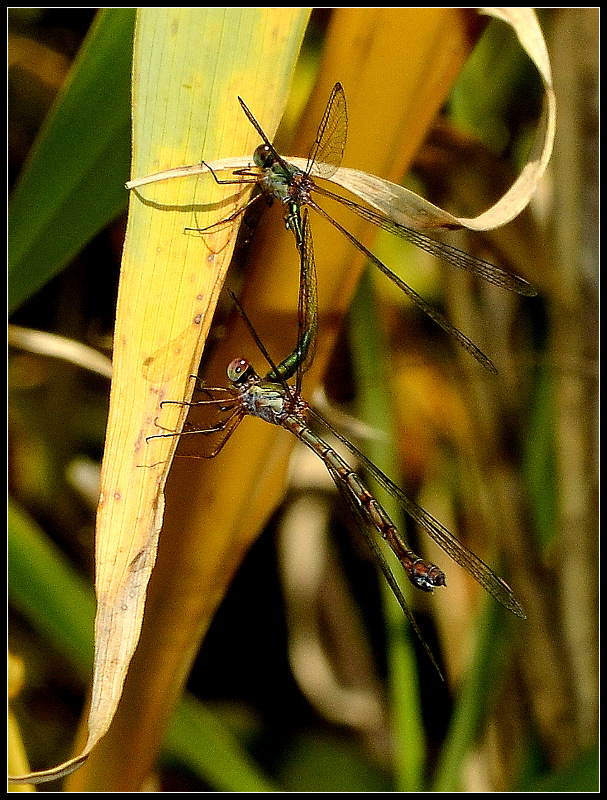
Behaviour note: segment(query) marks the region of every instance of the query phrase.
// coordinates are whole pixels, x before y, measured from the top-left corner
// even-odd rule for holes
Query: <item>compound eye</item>
[[[232,360],[227,369],[227,376],[231,383],[239,383],[244,379],[251,368],[250,362],[243,358]]]
[[[272,167],[276,159],[273,150],[266,144],[258,146],[254,152],[253,159],[256,166],[262,169],[268,169]]]

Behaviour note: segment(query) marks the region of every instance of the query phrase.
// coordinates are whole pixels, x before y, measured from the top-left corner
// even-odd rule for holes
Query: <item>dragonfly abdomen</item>
[[[430,562],[425,561],[414,553],[406,544],[386,512],[365,486],[358,476],[336,451],[313,432],[304,422],[292,414],[282,423],[322,459],[332,476],[340,479],[335,484],[346,488],[355,505],[366,519],[379,533],[388,544],[404,568],[411,583],[424,591],[430,592],[436,586],[446,586],[446,577],[440,568]]]
[[[405,543],[398,530],[383,508],[361,482],[356,473],[350,471],[345,479],[358,501],[364,509],[369,519],[390,547],[403,566],[410,581],[417,587],[429,593],[436,586],[446,586],[446,579],[442,570],[430,562],[425,561],[412,551]]]

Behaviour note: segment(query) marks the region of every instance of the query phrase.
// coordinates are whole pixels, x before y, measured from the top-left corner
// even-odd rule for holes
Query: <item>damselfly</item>
[[[486,261],[473,257],[454,247],[430,238],[421,231],[403,225],[386,215],[329,191],[315,181],[314,177],[328,179],[339,169],[344,152],[347,133],[347,116],[345,94],[341,83],[336,83],[333,89],[308,158],[305,170],[300,169],[280,156],[243,100],[238,99],[247,117],[264,142],[256,148],[253,157],[254,167],[234,170],[232,178],[222,179],[206,164],[218,184],[255,183],[267,198],[279,200],[286,208],[284,217],[286,225],[294,234],[299,249],[302,239],[301,209],[305,206],[310,207],[337,229],[377,267],[395,283],[417,306],[440,326],[486,368],[495,373],[496,369],[490,359],[466,336],[392,271],[354,236],[316,202],[316,195],[336,201],[371,223],[414,244],[424,250],[454,266],[476,275],[497,286],[528,296],[533,296],[538,293],[528,282]],[[256,196],[219,222],[204,229],[188,228],[205,233],[224,225],[238,217],[250,203],[256,201]]]

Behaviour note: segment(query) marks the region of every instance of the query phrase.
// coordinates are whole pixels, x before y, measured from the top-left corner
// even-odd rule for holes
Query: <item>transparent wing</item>
[[[309,155],[305,175],[311,174],[324,178],[329,178],[335,173],[341,164],[347,136],[347,116],[345,94],[341,83],[336,83],[333,89]]]
[[[452,246],[432,239],[421,232],[399,224],[383,214],[358,204],[353,201],[335,194],[315,184],[315,191],[346,206],[361,217],[379,227],[412,243],[418,247],[451,265],[474,274],[495,285],[526,296],[537,296],[537,290],[525,280],[488,262],[470,255]]]
[[[446,318],[430,305],[414,290],[398,276],[393,272],[348,231],[313,201],[308,202],[318,213],[351,241],[353,245],[366,255],[366,257],[403,291],[424,313],[432,319],[452,338],[456,341],[484,367],[492,373],[497,374],[497,369],[491,360],[461,331],[445,319]]]

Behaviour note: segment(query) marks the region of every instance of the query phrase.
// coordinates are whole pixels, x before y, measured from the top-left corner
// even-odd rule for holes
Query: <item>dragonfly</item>
[[[330,191],[318,183],[314,178],[330,179],[341,166],[347,135],[347,114],[345,92],[339,81],[333,88],[304,170],[287,161],[279,154],[242,98],[237,97],[245,114],[263,141],[254,151],[252,167],[234,170],[232,178],[220,179],[210,166],[203,161],[218,184],[254,184],[262,191],[225,218],[207,228],[187,228],[187,230],[204,233],[233,221],[253,202],[263,195],[270,201],[277,200],[285,206],[284,220],[287,228],[293,232],[298,250],[302,245],[301,209],[308,206],[338,230],[413,301],[416,305],[477,360],[484,367],[494,374],[498,372],[494,364],[474,343],[369,250],[350,232],[320,206],[316,200],[318,196],[336,201],[367,221],[410,242],[451,265],[478,276],[495,285],[526,296],[536,296],[537,290],[525,280],[484,260],[472,256],[446,243],[434,240],[420,231],[403,225],[383,214]]]
[[[436,667],[436,662],[421,635],[398,583],[381,551],[373,531],[387,543],[402,566],[410,582],[427,593],[446,585],[446,575],[440,567],[418,556],[410,547],[387,513],[346,460],[310,426],[309,420],[327,429],[400,504],[406,513],[454,560],[474,577],[484,589],[515,615],[525,619],[524,611],[507,583],[428,512],[412,500],[369,459],[307,403],[301,396],[301,379],[314,357],[317,325],[316,278],[313,248],[307,209],[303,210],[301,222],[300,277],[297,344],[293,352],[276,366],[236,297],[232,297],[254,340],[271,369],[262,378],[246,358],[240,357],[233,360],[226,369],[230,387],[202,387],[207,399],[195,401],[162,401],[160,405],[215,406],[225,417],[211,427],[186,429],[182,434],[220,434],[219,443],[207,457],[214,457],[219,453],[245,416],[256,417],[289,432],[310,449],[323,461],[336,486],[347,501],[366,539],[399,603]],[[148,439],[180,435],[173,432],[152,435]],[[287,383],[294,375],[296,379],[295,385]]]

